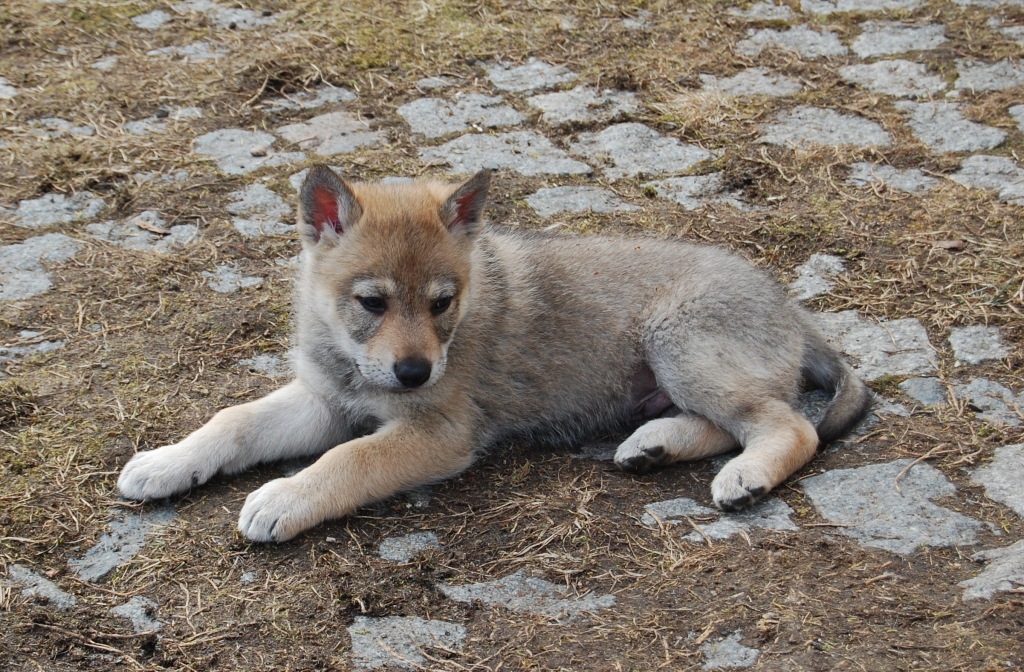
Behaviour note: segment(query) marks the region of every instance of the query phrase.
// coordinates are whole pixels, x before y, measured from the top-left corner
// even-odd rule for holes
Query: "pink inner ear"
[[[456,199],[457,208],[456,209],[456,221],[452,224],[461,224],[466,222],[470,219],[472,214],[470,211],[471,203],[476,196],[476,191],[470,191]]]
[[[318,231],[322,229],[323,223],[328,223],[336,230],[340,232],[341,227],[338,209],[338,205],[336,197],[327,189],[318,188],[314,190],[314,196],[316,207],[316,211],[314,214],[314,221],[318,223]]]

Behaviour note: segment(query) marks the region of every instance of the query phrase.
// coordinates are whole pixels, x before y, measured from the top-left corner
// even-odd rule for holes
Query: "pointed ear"
[[[472,237],[480,228],[483,212],[487,197],[491,174],[490,169],[483,169],[456,189],[441,207],[440,217],[451,233],[463,233]]]
[[[362,214],[362,210],[353,193],[343,180],[326,165],[316,165],[310,168],[301,188],[299,200],[299,227],[303,240],[314,245],[323,239],[333,240],[350,231]]]

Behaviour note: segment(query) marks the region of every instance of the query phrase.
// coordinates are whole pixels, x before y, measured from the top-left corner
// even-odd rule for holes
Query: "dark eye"
[[[450,307],[452,300],[452,296],[446,296],[438,299],[432,304],[431,309],[432,314],[439,315],[445,312]]]
[[[369,296],[365,297],[356,297],[357,300],[366,311],[377,315],[381,315],[386,311],[387,303],[383,297],[375,296]]]

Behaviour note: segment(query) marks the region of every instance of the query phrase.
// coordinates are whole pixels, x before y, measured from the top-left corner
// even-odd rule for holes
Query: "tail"
[[[816,426],[820,448],[848,433],[867,413],[871,404],[871,393],[867,387],[812,325],[805,329],[805,348],[802,365],[802,375],[817,387],[831,393],[833,398],[823,417]]]

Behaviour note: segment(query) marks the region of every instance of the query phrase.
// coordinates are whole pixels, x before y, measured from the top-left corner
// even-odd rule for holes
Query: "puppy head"
[[[329,326],[332,342],[354,360],[365,381],[377,387],[394,391],[412,391],[433,385],[445,372],[447,350],[466,307],[470,274],[470,254],[480,228],[490,177],[489,171],[482,171],[460,186],[429,182],[405,184],[347,183],[324,165],[312,167],[301,189],[298,221],[306,257],[301,291],[305,302]]]

